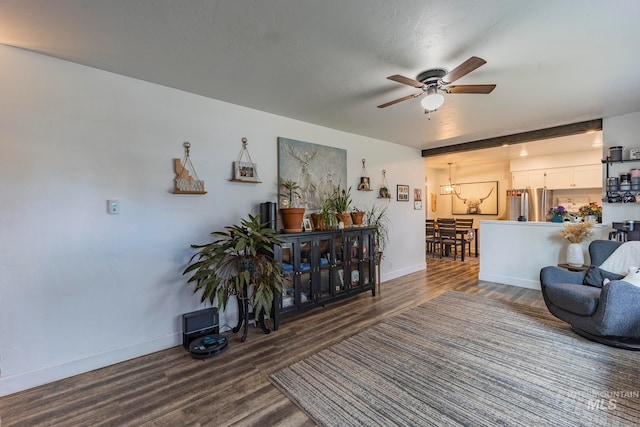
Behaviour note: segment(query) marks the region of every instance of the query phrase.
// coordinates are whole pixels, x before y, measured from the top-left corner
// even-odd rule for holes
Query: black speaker
[[[183,347],[188,350],[190,343],[196,339],[206,335],[219,334],[219,322],[218,309],[214,307],[204,309],[182,315],[183,339]]]
[[[276,230],[277,224],[276,203],[272,202],[265,202],[260,204],[260,223],[267,223],[269,228]]]

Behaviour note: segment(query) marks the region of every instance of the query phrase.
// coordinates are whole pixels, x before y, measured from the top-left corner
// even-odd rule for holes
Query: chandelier
[[[460,185],[458,184],[452,184],[451,177],[451,167],[452,163],[448,163],[449,169],[448,185],[441,185],[440,188],[440,195],[450,195],[455,193],[458,194],[460,193]]]

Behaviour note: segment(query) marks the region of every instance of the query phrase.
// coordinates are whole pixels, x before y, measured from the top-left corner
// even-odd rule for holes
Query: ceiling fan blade
[[[465,93],[468,94],[486,94],[491,93],[496,86],[495,84],[482,84],[478,85],[456,85],[443,88],[444,91],[448,93],[455,94]]]
[[[412,86],[416,88],[421,88],[425,85],[424,84],[413,79],[399,75],[394,75],[387,77],[387,79],[395,81],[399,83],[400,83]]]
[[[478,57],[473,56],[452,70],[441,79],[446,85],[455,81],[486,63],[486,61]]]
[[[384,108],[409,99],[415,98],[421,95],[424,92],[422,92],[411,95],[405,96],[383,104],[376,106],[379,108]]]

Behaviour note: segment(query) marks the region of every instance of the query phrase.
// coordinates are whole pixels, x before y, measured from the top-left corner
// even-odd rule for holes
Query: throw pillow
[[[611,272],[602,269],[595,265],[591,265],[588,270],[583,281],[583,284],[600,288],[607,282],[610,280],[617,280],[622,279],[624,275]]]
[[[628,274],[621,279],[620,280],[630,283],[638,287],[640,287],[640,268],[638,267],[631,267]]]

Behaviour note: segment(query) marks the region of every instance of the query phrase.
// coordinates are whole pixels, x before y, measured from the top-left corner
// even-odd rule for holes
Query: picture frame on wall
[[[344,187],[347,180],[347,150],[339,148],[286,138],[278,136],[278,182],[279,188],[288,180],[296,182],[300,188],[298,192],[308,212],[321,210],[324,203],[338,188],[340,184]],[[283,207],[284,198],[279,197],[279,206]]]
[[[423,205],[422,202],[422,189],[418,188],[414,188],[414,209],[417,210],[421,210]]]
[[[397,201],[403,201],[408,202],[409,200],[409,186],[407,185],[397,185]]]
[[[455,192],[452,196],[452,215],[498,215],[498,181],[488,181],[486,182],[479,182],[463,183],[457,184],[460,188],[460,192]]]
[[[257,173],[257,164],[249,162],[235,161],[233,162],[234,172],[234,180],[252,182],[258,182],[259,180]]]

